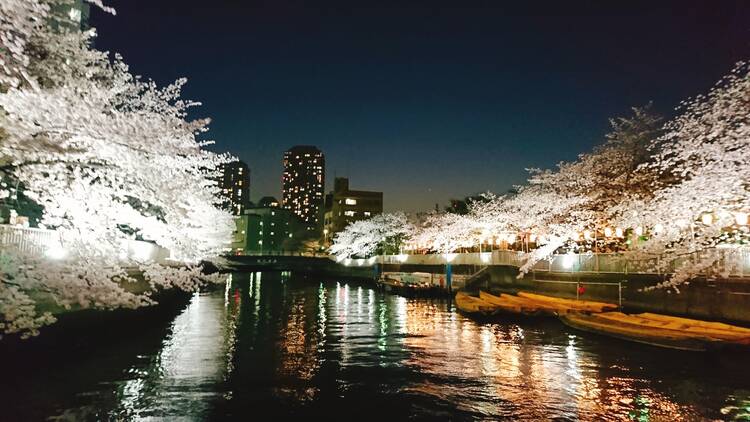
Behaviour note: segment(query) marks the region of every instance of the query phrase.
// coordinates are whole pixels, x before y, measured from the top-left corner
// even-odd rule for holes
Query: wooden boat
[[[447,291],[443,291],[437,286],[431,285],[424,283],[407,283],[402,280],[388,277],[382,277],[375,282],[378,287],[387,292],[409,297],[435,297],[447,294]]]
[[[529,315],[556,315],[563,313],[584,311],[589,312],[602,312],[605,310],[613,310],[617,308],[617,305],[599,302],[565,299],[529,293],[521,292],[517,296],[506,294],[502,294],[499,296],[493,295],[486,292],[480,292],[480,298],[498,306],[503,310],[508,312]]]
[[[750,330],[725,324],[717,323],[653,314],[628,315],[620,312],[607,312],[594,314],[576,313],[561,314],[560,318],[566,325],[580,330],[622,339],[656,346],[683,350],[698,351],[704,351],[725,348],[745,347],[750,346]]]
[[[746,328],[722,323],[703,321],[691,319],[651,313],[646,313],[631,315],[627,315],[617,312],[600,314],[603,318],[615,321],[622,321],[622,314],[626,317],[625,322],[634,323],[653,328],[675,330],[682,332],[700,336],[704,336],[721,340],[739,343],[750,343],[750,329]]]
[[[554,315],[555,308],[545,303],[540,303],[516,296],[505,294],[501,294],[497,296],[480,290],[480,299],[481,299],[498,307],[500,311],[513,314],[519,314],[531,316],[546,315]]]
[[[560,312],[578,311],[599,312],[613,311],[617,309],[618,305],[602,302],[561,298],[526,292],[519,292],[517,296],[537,302],[549,304],[559,309]]]
[[[471,296],[464,292],[458,291],[454,299],[456,306],[461,312],[472,315],[485,316],[494,316],[499,310],[497,306],[493,304],[474,296]]]

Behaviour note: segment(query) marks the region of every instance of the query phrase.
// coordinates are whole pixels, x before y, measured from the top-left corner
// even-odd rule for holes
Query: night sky
[[[251,199],[267,195],[280,197],[282,151],[295,144],[314,144],[324,151],[327,163],[327,190],[331,188],[334,175],[349,177],[352,188],[384,191],[385,210],[422,210],[483,190],[502,192],[525,179],[525,167],[553,167],[559,160],[570,160],[601,142],[608,128],[608,118],[627,113],[630,107],[653,101],[656,109],[669,116],[680,100],[705,92],[739,60],[750,59],[750,2],[716,1],[525,2],[515,7],[500,1],[294,1],[104,0],[119,11],[116,17],[93,11],[91,24],[98,28],[97,48],[121,53],[134,72],[164,84],[183,76],[189,79],[183,96],[203,103],[194,116],[213,118],[209,137],[217,142],[215,150],[230,152],[248,163],[252,170]]]

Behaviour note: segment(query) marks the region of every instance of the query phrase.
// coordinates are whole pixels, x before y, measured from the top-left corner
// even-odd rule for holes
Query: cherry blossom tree
[[[622,224],[649,229],[647,240],[631,252],[632,257],[659,257],[662,264],[677,265],[675,274],[663,285],[676,286],[702,273],[710,276],[723,275],[739,261],[736,256],[740,246],[748,242],[747,214],[750,209],[750,70],[746,62],[736,64],[732,72],[721,80],[705,95],[700,95],[681,104],[681,114],[666,125],[664,134],[652,143],[653,156],[650,162],[641,167],[644,172],[659,174],[658,184],[652,182],[653,195],[649,197],[625,203],[620,211]]]
[[[42,295],[63,307],[136,307],[152,303],[150,292],[158,288],[177,287],[191,290],[206,279],[198,262],[221,253],[228,244],[233,228],[232,216],[218,207],[218,167],[232,159],[226,155],[218,155],[203,148],[210,143],[197,138],[207,130],[208,120],[187,121],[187,109],[200,104],[180,99],[184,78],[163,88],[131,74],[120,56],[109,56],[90,47],[95,30],[79,31],[76,21],[65,13],[73,3],[68,0],[10,0],[0,5],[0,41],[9,54],[0,62],[3,72],[0,94],[0,154],[3,171],[23,183],[26,195],[44,208],[43,225],[56,231],[66,255],[58,260],[3,249],[0,271],[0,328],[6,332],[35,333],[38,327],[53,320],[50,314],[38,314],[35,297]],[[122,254],[129,238],[145,239],[170,251],[171,267]],[[143,293],[132,293],[127,285],[136,281],[134,268],[152,287]]]
[[[354,256],[368,257],[379,251],[391,253],[398,250],[400,246],[414,234],[415,228],[403,212],[378,214],[369,219],[355,221],[346,226],[343,230],[335,235],[332,245],[329,249],[330,253],[342,259]]]

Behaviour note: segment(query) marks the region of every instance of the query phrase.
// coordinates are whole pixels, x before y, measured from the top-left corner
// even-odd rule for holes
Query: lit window
[[[351,217],[355,216],[356,212],[354,211],[348,210],[344,212],[345,217],[346,216],[350,216]]]
[[[348,205],[356,205],[357,203],[356,199],[348,198],[345,199],[345,204]]]
[[[82,14],[81,15],[81,10],[75,8],[71,8],[69,12],[69,16],[72,21],[77,22],[81,22],[81,18]]]
[[[371,212],[367,211],[365,211],[364,214],[364,216],[368,217],[371,216]]]

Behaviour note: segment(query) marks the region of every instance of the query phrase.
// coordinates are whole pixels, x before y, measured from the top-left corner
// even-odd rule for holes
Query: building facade
[[[246,163],[239,161],[222,165],[222,177],[219,184],[224,199],[222,206],[235,215],[241,215],[250,205],[250,170]]]
[[[323,234],[325,243],[330,243],[336,233],[343,230],[350,222],[367,219],[383,212],[383,192],[355,190],[350,190],[349,185],[349,180],[346,178],[335,178],[334,183],[334,190],[327,195],[325,201],[324,226]]]
[[[284,152],[283,163],[284,169],[282,179],[282,207],[289,210],[296,214],[309,231],[319,230],[322,224],[321,214],[324,198],[325,174],[325,159],[323,153],[314,146],[301,145],[295,146]]]
[[[235,218],[236,227],[232,244],[232,253],[237,255],[254,254],[265,254],[272,255],[295,251],[299,249],[299,243],[297,239],[304,228],[299,219],[292,211],[279,207],[278,201],[271,197],[264,197],[259,201],[259,205],[247,208],[243,213]]]

